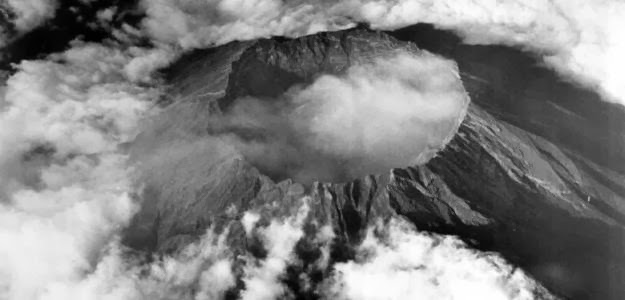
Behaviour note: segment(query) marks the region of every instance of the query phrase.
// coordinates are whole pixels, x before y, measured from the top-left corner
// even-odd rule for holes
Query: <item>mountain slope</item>
[[[145,204],[125,237],[129,245],[151,251],[175,251],[198,237],[209,226],[223,224],[224,220],[236,218],[227,212],[233,205],[240,211],[278,203],[277,213],[288,213],[291,206],[304,195],[311,195],[312,212],[321,223],[331,222],[339,238],[334,247],[333,258],[340,260],[350,256],[350,247],[361,240],[367,227],[379,219],[402,214],[421,230],[457,235],[479,249],[500,252],[506,258],[526,270],[555,294],[574,299],[621,299],[625,294],[625,271],[621,263],[625,258],[625,184],[623,167],[614,163],[620,161],[625,143],[622,134],[624,111],[594,99],[596,95],[559,80],[553,72],[536,65],[536,61],[520,52],[501,47],[486,48],[459,44],[450,33],[414,28],[394,33],[401,41],[387,34],[359,28],[340,32],[324,33],[296,39],[277,38],[245,43],[234,43],[214,49],[199,51],[184,58],[167,71],[171,86],[170,99],[160,119],[149,125],[131,148],[140,162],[162,147],[175,147],[165,158],[155,154],[157,164],[146,172]],[[456,135],[436,157],[424,165],[392,170],[385,174],[375,174],[347,183],[318,183],[308,186],[285,180],[277,183],[242,157],[208,136],[207,120],[219,114],[241,96],[276,97],[295,85],[308,83],[321,74],[339,74],[356,61],[400,48],[420,52],[419,47],[454,58],[458,63],[464,84],[473,101]],[[486,58],[486,53],[496,53],[495,57]]]

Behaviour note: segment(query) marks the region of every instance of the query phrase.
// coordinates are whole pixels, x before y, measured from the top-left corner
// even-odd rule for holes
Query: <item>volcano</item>
[[[553,295],[567,299],[624,299],[625,293],[625,199],[625,165],[618,163],[625,160],[625,109],[621,106],[601,101],[599,95],[560,76],[531,54],[505,46],[485,46],[464,44],[454,33],[421,24],[389,32],[371,30],[363,26],[348,30],[311,35],[293,39],[279,37],[227,44],[219,47],[191,52],[163,71],[168,87],[167,95],[161,102],[161,112],[129,147],[134,160],[151,166],[144,171],[143,205],[125,234],[124,242],[132,248],[149,253],[170,253],[178,251],[196,240],[209,228],[223,228],[225,223],[242,218],[235,211],[262,210],[261,220],[291,214],[302,197],[309,197],[311,223],[330,224],[335,234],[329,260],[336,262],[348,261],[356,255],[353,249],[363,241],[369,227],[381,220],[402,216],[421,231],[456,236],[475,249],[500,253],[506,260],[526,271]],[[273,174],[256,160],[224,150],[228,145],[205,144],[201,142],[215,134],[210,125],[212,119],[225,115],[239,98],[277,99],[297,88],[306,87],[322,76],[342,76],[352,66],[364,58],[377,57],[398,49],[414,53],[429,53],[454,61],[463,86],[470,100],[453,133],[441,146],[432,148],[427,160],[353,178],[301,182],[284,174]],[[243,224],[230,230],[228,241],[234,251],[251,251],[262,257],[264,250],[246,236]],[[304,291],[291,269],[283,279],[296,298],[316,299],[315,293]],[[319,257],[319,250],[303,238],[296,248],[297,255],[305,264]],[[176,149],[165,156],[150,155],[166,148]],[[254,132],[247,132],[246,139],[258,139]]]

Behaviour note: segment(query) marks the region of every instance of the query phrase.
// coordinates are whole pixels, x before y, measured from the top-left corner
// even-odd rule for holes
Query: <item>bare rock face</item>
[[[376,57],[393,50],[405,49],[411,51],[417,51],[416,47],[410,43],[401,42],[383,33],[358,29],[354,30],[328,33],[321,33],[292,40],[279,39],[259,40],[251,47],[247,49],[240,59],[233,63],[233,70],[228,82],[225,96],[218,101],[221,107],[225,108],[235,99],[246,96],[265,97],[275,97],[279,96],[295,84],[304,84],[323,74],[338,74],[342,72],[354,63]]]
[[[478,249],[500,252],[505,258],[526,270],[553,293],[572,299],[622,299],[625,295],[625,229],[625,167],[617,164],[625,154],[623,132],[625,112],[601,101],[592,93],[558,80],[552,71],[537,66],[534,59],[520,52],[500,47],[487,48],[459,44],[452,34],[417,27],[394,33],[401,41],[385,33],[357,29],[290,39],[277,38],[247,43],[236,43],[191,54],[168,70],[173,98],[163,112],[172,116],[153,135],[147,134],[144,139],[167,140],[171,130],[193,132],[189,141],[204,140],[202,129],[207,119],[225,109],[238,97],[273,97],[298,84],[306,84],[321,74],[340,74],[355,60],[400,48],[415,52],[422,48],[456,59],[472,103],[456,135],[436,157],[423,165],[390,170],[384,174],[374,174],[346,183],[318,183],[306,186],[287,180],[277,183],[264,175],[242,157],[223,151],[209,138],[202,151],[185,152],[175,164],[154,167],[153,173],[177,174],[152,178],[146,182],[145,204],[126,235],[128,245],[150,251],[175,251],[204,233],[207,227],[237,217],[227,212],[234,205],[238,212],[275,203],[286,214],[295,201],[305,195],[311,196],[312,214],[321,223],[331,223],[339,237],[332,255],[337,260],[349,257],[349,246],[361,241],[368,225],[377,220],[402,215],[421,230],[456,235]],[[493,52],[497,55],[488,59],[482,55]],[[140,136],[136,145],[143,144]]]

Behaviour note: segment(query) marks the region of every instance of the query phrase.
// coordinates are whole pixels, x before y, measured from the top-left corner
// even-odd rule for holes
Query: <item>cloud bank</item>
[[[426,52],[416,54],[403,51],[394,53],[352,66],[344,75],[323,75],[306,87],[297,87],[287,91],[283,97],[278,99],[239,99],[223,116],[211,118],[209,129],[214,135],[230,142],[249,160],[264,172],[278,179],[288,177],[304,183],[315,181],[344,181],[371,174],[385,172],[392,168],[409,166],[425,162],[444,146],[455,132],[464,116],[469,99],[461,83],[455,63]]]
[[[552,297],[520,270],[509,265],[501,258],[493,254],[482,253],[469,249],[455,237],[434,235],[418,232],[410,224],[400,219],[393,219],[387,224],[377,228],[371,228],[366,238],[357,250],[356,260],[334,264],[333,276],[325,282],[323,293],[327,299],[508,299],[551,299]]]
[[[17,66],[17,72],[9,78],[3,90],[0,107],[0,245],[0,299],[43,299],[58,286],[74,283],[95,270],[124,227],[138,209],[131,169],[127,163],[127,156],[120,150],[122,145],[132,140],[137,133],[138,124],[151,106],[149,100],[158,94],[157,90],[135,84],[124,70],[124,65],[150,53],[139,49],[121,50],[100,45],[76,43],[73,48],[65,52],[53,55],[46,60],[25,61]]]
[[[565,76],[601,92],[606,100],[625,104],[625,86],[622,82],[625,59],[625,43],[620,33],[625,24],[625,3],[617,0],[535,0],[527,1],[513,0],[495,1],[456,0],[452,1],[426,0],[364,0],[324,1],[231,0],[197,1],[143,0],[142,5],[147,15],[142,27],[153,38],[161,42],[175,44],[185,49],[205,47],[222,44],[235,40],[245,40],[275,35],[284,36],[298,36],[323,31],[337,30],[351,26],[356,22],[365,22],[378,29],[395,29],[417,23],[431,23],[441,28],[453,30],[462,35],[467,43],[511,45],[532,51],[543,57],[544,62]]]

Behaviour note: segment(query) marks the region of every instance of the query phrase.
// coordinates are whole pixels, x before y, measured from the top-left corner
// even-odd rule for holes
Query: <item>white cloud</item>
[[[320,245],[321,256],[320,256],[315,265],[318,270],[324,270],[328,268],[331,256],[331,249],[333,241],[336,237],[332,225],[328,224],[321,227],[315,237],[315,242]]]
[[[176,1],[164,0],[145,0],[141,2],[149,17],[144,22],[144,27],[152,37],[159,41],[178,44],[184,48],[200,48],[217,44],[223,44],[238,39],[244,40],[273,35],[302,35],[320,31],[326,29],[329,23],[336,23],[333,28],[340,28],[345,26],[346,22],[341,22],[342,18],[331,20],[329,16],[319,11],[318,3],[299,1],[288,2],[276,0],[213,0],[209,1],[193,0]]]
[[[285,296],[286,290],[280,279],[284,274],[288,265],[293,264],[295,259],[294,248],[296,244],[304,235],[302,227],[308,215],[310,209],[307,202],[309,199],[303,198],[303,204],[294,216],[289,217],[284,220],[275,219],[265,228],[259,229],[259,233],[267,253],[266,257],[260,261],[250,258],[245,267],[243,280],[245,284],[245,288],[241,293],[241,300],[269,300],[281,298]]]
[[[13,22],[19,32],[27,32],[37,27],[54,16],[58,3],[56,0],[6,0],[5,5],[16,15],[16,19]]]
[[[246,213],[245,213],[241,221],[242,225],[243,225],[246,235],[249,236],[252,234],[252,231],[260,219],[260,215],[256,213],[248,212]]]
[[[455,30],[465,37],[466,42],[478,44],[504,44],[517,46],[533,51],[542,56],[546,63],[562,73],[584,84],[598,89],[607,100],[625,104],[625,85],[621,84],[624,73],[621,67],[625,62],[625,40],[621,38],[620,30],[625,24],[625,2],[609,0],[558,0],[554,1],[544,0],[521,1],[515,0],[497,1],[493,0],[481,1],[470,0],[452,1],[435,1],[431,0],[415,1],[369,1],[357,1],[364,4],[357,12],[357,17],[372,23],[374,27],[391,29],[419,22],[432,23],[440,27]]]
[[[357,260],[334,264],[333,278],[326,279],[322,291],[327,299],[458,299],[534,299],[538,292],[543,292],[542,288],[520,270],[509,265],[501,258],[493,254],[481,253],[470,249],[455,237],[432,235],[418,232],[404,220],[392,219],[389,224],[370,229],[365,241],[357,248]],[[548,294],[541,294],[544,298],[548,298]]]
[[[156,90],[139,87],[131,82],[122,67],[135,56],[123,51],[92,44],[75,44],[73,48],[43,61],[25,61],[17,66],[17,72],[9,78],[0,103],[0,242],[0,299],[34,299],[43,298],[57,287],[78,282],[98,268],[102,257],[138,209],[132,178],[132,170],[127,163],[127,157],[120,149],[120,145],[133,139],[137,133],[138,123],[151,105],[148,101],[156,95]]]
[[[178,56],[178,54],[175,50],[163,45],[164,46],[147,50],[143,48],[132,47],[129,51],[135,56],[124,66],[124,70],[127,77],[134,82],[149,82],[153,80],[152,75],[155,70],[166,67],[174,61]]]
[[[111,7],[107,8],[97,11],[96,16],[98,20],[98,22],[105,24],[111,22],[117,12],[117,7]]]

